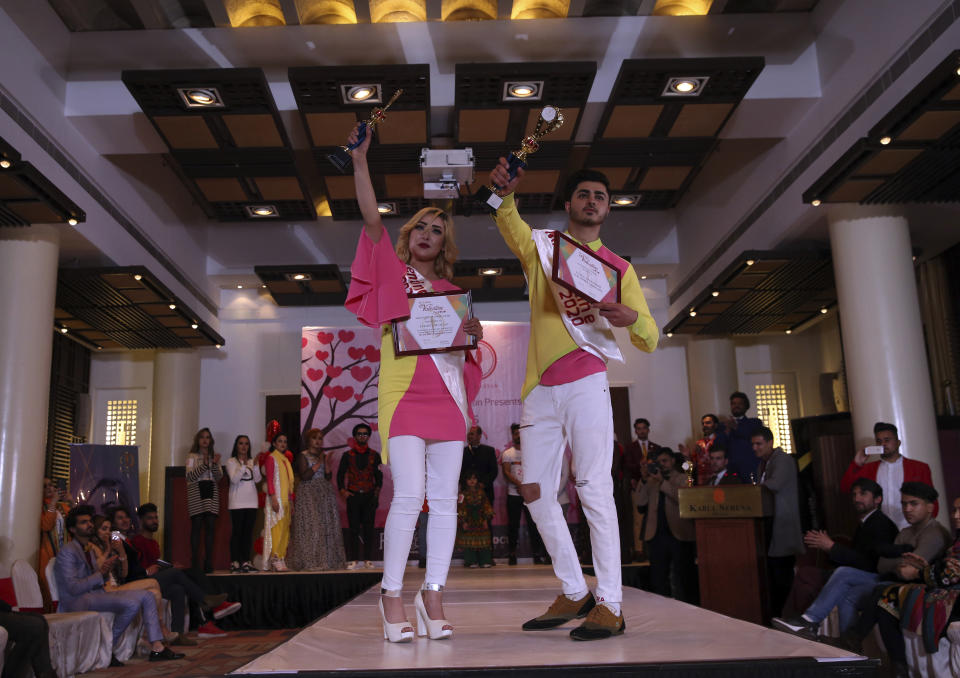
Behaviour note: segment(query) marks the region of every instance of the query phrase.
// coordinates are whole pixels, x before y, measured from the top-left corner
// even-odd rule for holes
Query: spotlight
[[[135,274],[134,276],[134,280],[138,281],[142,280],[142,275],[138,274]]]
[[[260,218],[274,218],[279,216],[279,213],[275,205],[249,205],[244,207],[247,217],[255,219]]]
[[[672,332],[667,332],[666,334],[667,338],[672,338],[673,334]]]
[[[754,265],[755,261],[751,259],[746,260],[746,264],[748,267]]]
[[[194,330],[198,329],[198,324],[196,323],[192,323],[191,325],[191,329],[195,329]]]
[[[614,207],[633,207],[637,205],[640,198],[640,194],[631,194],[629,195],[614,195],[611,199],[611,205]]]
[[[888,136],[885,136],[880,138],[879,143],[882,145],[889,145],[892,141],[892,137]]]
[[[302,274],[298,274],[294,275],[294,277],[295,280],[304,280],[305,278],[306,277]]]
[[[641,275],[640,278],[642,280],[646,280],[648,276],[646,275]]]
[[[218,349],[222,348],[222,345],[218,343],[216,345],[215,343],[215,348]]]
[[[379,214],[384,215],[394,215],[398,214],[398,207],[397,203],[393,202],[384,202],[378,204],[377,209]]]
[[[788,329],[785,332],[785,334],[789,335],[792,334],[792,330]]]
[[[820,313],[822,314],[826,314],[828,313],[828,309],[825,307],[824,307],[820,309]]]
[[[356,83],[352,84],[344,84],[340,86],[341,94],[341,99],[344,104],[382,103],[382,90],[380,84],[366,83]]]
[[[691,309],[689,313],[690,317],[695,317],[697,314],[697,312],[693,309]]]
[[[61,327],[59,331],[63,334],[69,333],[67,332],[69,331],[67,327]]]
[[[76,226],[78,223],[77,219],[76,219],[72,217],[67,220],[67,223],[71,226]]]
[[[243,289],[243,285],[242,284],[238,284],[237,287],[237,289]]]
[[[497,276],[502,274],[502,268],[494,267],[486,267],[478,269],[478,274],[482,276]]]
[[[544,81],[510,81],[504,83],[502,98],[503,102],[523,100],[530,101],[542,99]]]
[[[267,287],[267,285],[262,283],[261,288],[266,289]]]
[[[5,169],[9,169],[12,165],[12,164],[8,159],[4,158],[5,159],[0,160],[0,168]]]
[[[181,99],[187,108],[191,109],[204,108],[223,108],[224,104],[220,94],[216,88],[210,87],[199,88],[198,86],[193,88],[178,88],[177,91]]]
[[[811,201],[811,205],[815,207],[819,207],[822,203],[820,199],[815,199]]]
[[[169,307],[170,310],[176,310],[177,307],[176,304],[172,303],[170,303],[168,307]]]
[[[709,76],[697,76],[693,77],[671,77],[668,81],[666,86],[660,96],[679,96],[684,97],[699,96],[702,92],[709,79]]]
[[[720,294],[721,293],[717,290],[713,290],[710,294],[714,297],[718,297]]]

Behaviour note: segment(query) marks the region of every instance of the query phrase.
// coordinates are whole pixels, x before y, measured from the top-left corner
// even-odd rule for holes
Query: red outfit
[[[159,544],[156,540],[148,538],[140,534],[137,534],[128,538],[128,542],[135,547],[139,554],[139,561],[142,567],[145,569],[155,564],[160,557],[161,553]]]
[[[852,489],[853,483],[860,478],[867,478],[876,482],[880,464],[885,462],[879,461],[867,462],[862,466],[858,466],[855,460],[851,462],[840,483],[840,488],[843,493],[849,493]],[[903,464],[904,482],[921,482],[933,487],[932,476],[929,466],[923,462],[903,457]],[[939,503],[935,501],[934,508],[934,517],[938,514]]]

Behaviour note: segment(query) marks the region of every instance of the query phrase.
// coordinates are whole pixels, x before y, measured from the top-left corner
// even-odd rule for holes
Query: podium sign
[[[758,485],[718,485],[679,489],[679,506],[681,518],[696,519],[723,518],[753,518],[773,515],[773,497],[766,488]]]

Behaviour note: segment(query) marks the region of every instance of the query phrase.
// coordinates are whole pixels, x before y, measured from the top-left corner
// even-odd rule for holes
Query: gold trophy
[[[341,173],[348,173],[352,168],[352,150],[364,143],[368,130],[373,131],[377,125],[383,123],[386,118],[385,114],[387,110],[399,97],[403,93],[403,89],[397,89],[393,94],[385,106],[374,108],[368,120],[361,123],[358,132],[358,138],[355,143],[340,147],[326,157]]]
[[[560,109],[552,105],[546,105],[541,111],[534,130],[532,134],[523,139],[521,149],[517,151],[512,152],[508,158],[508,174],[511,179],[515,177],[518,169],[526,167],[526,157],[540,149],[540,140],[548,134],[560,128],[564,122],[564,118]],[[504,188],[496,185],[483,186],[475,196],[476,200],[486,204],[495,210],[502,204],[502,199],[497,193]]]

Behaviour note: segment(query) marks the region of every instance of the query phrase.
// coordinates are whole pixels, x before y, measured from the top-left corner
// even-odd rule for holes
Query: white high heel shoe
[[[429,617],[424,604],[421,591],[426,590],[431,590],[440,592],[445,588],[441,585],[424,583],[421,589],[416,595],[414,602],[417,616],[417,629],[418,635],[423,636],[428,635],[430,639],[435,640],[452,638],[453,628],[443,628],[446,626],[451,626],[450,622],[445,619],[434,620]]]
[[[387,622],[383,606],[382,597],[393,597],[400,598],[401,591],[388,591],[381,588],[381,598],[378,602],[379,612],[380,612],[384,635],[384,639],[394,643],[404,643],[411,642],[414,638],[414,631],[412,625],[406,620],[396,623]]]

